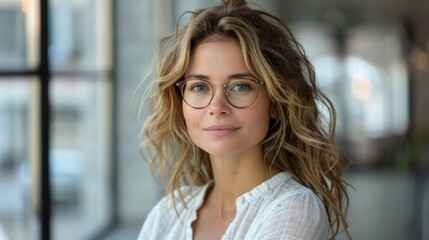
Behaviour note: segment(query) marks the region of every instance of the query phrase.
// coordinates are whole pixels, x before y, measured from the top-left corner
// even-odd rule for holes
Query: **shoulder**
[[[273,211],[282,210],[279,212],[286,212],[293,211],[295,216],[296,217],[311,218],[318,222],[320,221],[324,221],[326,217],[325,209],[321,199],[311,190],[300,184],[291,178],[286,184],[278,188],[275,194],[276,195],[272,202],[271,207]]]
[[[277,236],[283,236],[285,240],[290,237],[300,239],[328,239],[329,225],[326,212],[323,204],[319,197],[314,192],[293,180],[291,179],[275,190],[271,199],[272,200],[268,205],[263,215],[260,219],[262,221],[264,231],[269,235],[275,234]]]
[[[261,190],[257,190],[258,194],[257,196],[262,196],[263,200],[272,207],[278,206],[282,206],[286,204],[291,204],[295,202],[304,203],[311,206],[324,208],[320,198],[310,189],[304,186],[296,181],[286,172],[282,172],[275,176],[265,184]]]

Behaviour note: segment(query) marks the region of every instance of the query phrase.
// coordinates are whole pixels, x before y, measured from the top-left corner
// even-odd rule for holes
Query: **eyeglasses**
[[[258,95],[260,85],[264,83],[262,80],[242,79],[232,79],[225,84],[219,86],[224,88],[224,93],[227,101],[233,106],[237,108],[245,108],[254,103]],[[216,86],[207,81],[198,79],[190,79],[182,81],[176,83],[176,86],[180,88],[183,100],[192,108],[201,109],[206,107],[210,104],[214,97]]]

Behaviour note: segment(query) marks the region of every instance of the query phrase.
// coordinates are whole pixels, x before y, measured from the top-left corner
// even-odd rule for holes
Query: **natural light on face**
[[[221,39],[205,41],[197,46],[192,57],[189,65],[185,74],[185,79],[198,79],[199,83],[205,82],[202,89],[200,85],[191,85],[190,91],[201,90],[205,90],[212,85],[216,86],[212,100],[207,106],[198,109],[191,106],[184,101],[182,106],[185,120],[190,137],[198,146],[213,156],[235,156],[239,155],[261,153],[262,150],[259,144],[265,137],[268,131],[270,101],[265,86],[259,86],[259,91],[253,103],[247,98],[245,105],[251,104],[244,108],[239,108],[235,107],[229,103],[239,104],[244,103],[232,98],[238,96],[229,96],[230,102],[228,102],[223,88],[225,84],[240,77],[246,76],[246,79],[250,79],[253,85],[244,85],[242,80],[239,85],[233,85],[232,91],[242,91],[253,96],[256,92],[256,79],[251,75],[244,62],[240,47],[234,40]],[[237,95],[245,93],[234,93]],[[192,104],[197,104],[197,102],[192,102]]]

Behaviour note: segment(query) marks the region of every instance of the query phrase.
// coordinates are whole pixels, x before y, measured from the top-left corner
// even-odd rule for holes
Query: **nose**
[[[210,115],[227,115],[230,113],[231,107],[226,98],[224,90],[222,86],[218,87],[215,87],[215,91],[213,97],[213,98],[208,107]]]

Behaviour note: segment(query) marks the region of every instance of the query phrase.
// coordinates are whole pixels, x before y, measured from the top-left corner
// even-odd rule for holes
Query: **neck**
[[[263,159],[262,152],[249,152],[248,154],[237,156],[221,157],[215,156],[211,156],[211,161],[214,177],[214,184],[213,188],[210,192],[207,200],[216,210],[221,215],[227,215],[231,212],[235,212],[236,204],[236,199],[241,195],[251,190],[274,175],[279,172],[272,169],[267,168]]]

